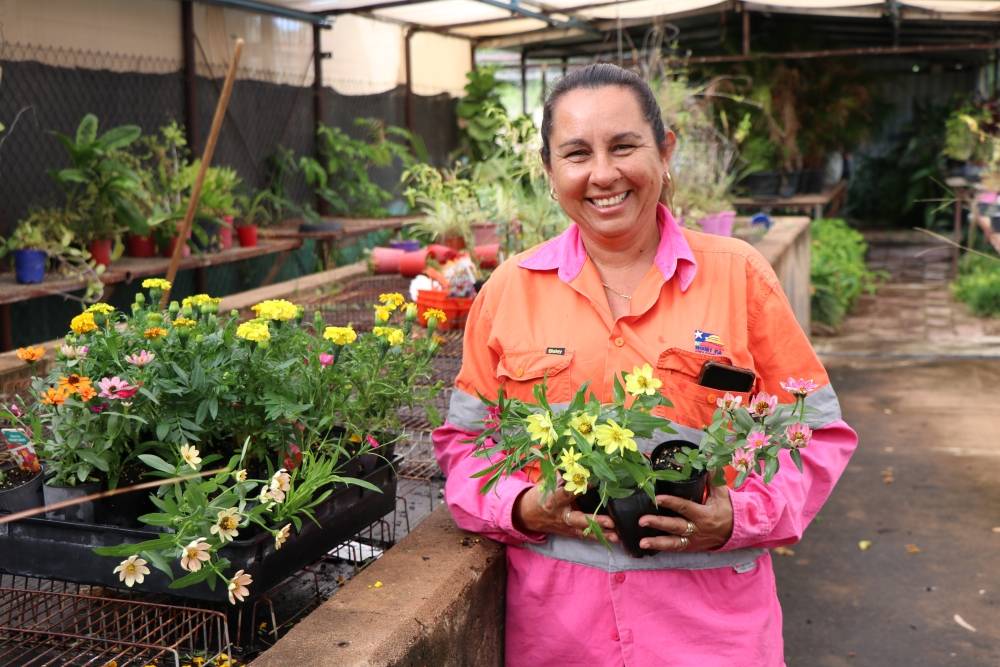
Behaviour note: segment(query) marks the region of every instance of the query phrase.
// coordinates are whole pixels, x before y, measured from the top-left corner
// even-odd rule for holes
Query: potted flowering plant
[[[28,437],[28,432],[18,429],[5,429],[0,434],[0,512],[14,512],[39,506],[42,502],[41,483],[42,477],[40,464]]]
[[[586,534],[593,534],[611,549],[595,516],[607,510],[626,549],[635,558],[655,553],[638,547],[641,539],[659,534],[653,529],[640,527],[637,520],[645,514],[672,514],[655,506],[655,495],[668,494],[703,503],[706,485],[727,483],[727,469],[735,469],[735,486],[740,486],[750,474],[759,473],[768,483],[779,469],[779,453],[789,449],[793,461],[801,468],[799,450],[808,444],[812,431],[804,424],[805,396],[816,387],[811,381],[790,379],[781,386],[796,396],[794,405],[778,406],[777,398],[762,391],[751,398],[749,406],[741,406],[741,399],[728,393],[719,403],[711,424],[705,428],[700,443],[662,437],[674,432],[669,421],[655,415],[657,408],[671,404],[659,391],[661,384],[648,364],[615,377],[612,403],[603,404],[583,385],[563,412],[555,412],[548,402],[544,382],[534,388],[535,403],[506,398],[502,390],[495,402],[483,397],[490,413],[478,438],[476,454],[489,459],[490,465],[475,475],[486,479],[481,491],[486,494],[502,477],[521,471],[536,470],[545,492],[552,492],[559,485],[578,496],[577,506],[589,514]],[[661,441],[652,447],[653,438]]]

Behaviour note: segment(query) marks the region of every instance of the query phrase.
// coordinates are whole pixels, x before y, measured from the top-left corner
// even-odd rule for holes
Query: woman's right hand
[[[585,535],[584,530],[588,527],[587,514],[574,508],[573,503],[576,496],[559,487],[552,494],[544,495],[540,485],[536,485],[521,493],[513,506],[512,515],[513,524],[519,531],[552,534],[581,538],[598,539],[594,534]],[[608,515],[597,515],[596,519],[608,541],[615,543],[619,541],[613,521]]]

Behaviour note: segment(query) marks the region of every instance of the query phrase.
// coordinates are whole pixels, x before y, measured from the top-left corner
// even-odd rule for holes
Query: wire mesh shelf
[[[179,667],[181,660],[199,657],[212,664],[230,651],[226,615],[216,611],[96,595],[97,590],[86,586],[90,593],[60,591],[55,589],[66,587],[56,582],[48,582],[50,590],[6,587],[0,588],[0,665],[24,667],[118,666],[171,665]]]

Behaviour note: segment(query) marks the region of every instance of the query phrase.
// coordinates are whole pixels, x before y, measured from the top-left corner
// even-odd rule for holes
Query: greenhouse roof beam
[[[494,7],[511,11],[512,13],[525,18],[531,18],[545,22],[552,28],[579,28],[598,35],[598,31],[586,22],[577,19],[563,20],[556,18],[548,13],[544,12],[538,12],[526,9],[519,4],[518,0],[512,0],[508,2],[503,0],[475,0],[476,2]]]
[[[315,13],[297,10],[292,8],[258,0],[193,0],[201,3],[221,6],[240,10],[290,19],[328,28],[330,24],[324,16]]]

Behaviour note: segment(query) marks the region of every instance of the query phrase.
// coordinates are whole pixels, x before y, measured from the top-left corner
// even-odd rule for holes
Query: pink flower
[[[732,464],[735,469],[741,472],[746,472],[752,470],[756,463],[756,454],[755,450],[748,447],[743,447],[738,449],[733,453]]]
[[[94,405],[90,405],[89,408],[93,414],[100,414],[111,406],[106,402]]]
[[[778,401],[777,397],[769,394],[766,392],[762,391],[751,397],[748,407],[749,411],[754,417],[763,418],[769,416],[774,413]]]
[[[326,367],[331,366],[334,362],[334,355],[327,353],[321,353],[318,358],[321,366]]]
[[[482,421],[487,428],[497,428],[500,426],[501,412],[499,406],[491,406],[487,408],[487,417]]]
[[[780,383],[781,388],[787,392],[797,396],[805,396],[818,389],[818,385],[811,379],[801,378],[797,379],[790,377],[784,382]]]
[[[128,399],[134,396],[140,387],[131,385],[117,376],[110,378],[106,377],[99,380],[98,385],[101,390],[99,396],[103,398],[114,399]]]
[[[786,428],[785,434],[791,444],[792,448],[797,449],[803,448],[807,446],[811,440],[812,434],[812,430],[806,425],[802,423],[795,423]]]
[[[12,404],[9,406],[9,410],[14,417],[19,418],[22,416],[22,411],[16,404]]]
[[[717,400],[717,406],[726,411],[732,411],[741,406],[743,396],[735,396],[727,391],[723,398]]]
[[[770,436],[765,433],[757,431],[754,431],[747,435],[747,447],[748,447],[754,450],[760,449],[770,445]]]
[[[366,440],[369,446],[374,449],[379,447],[380,443],[370,434],[366,435]]]
[[[125,360],[132,365],[140,367],[147,365],[155,359],[155,354],[147,350],[143,349],[137,353],[125,356]]]

